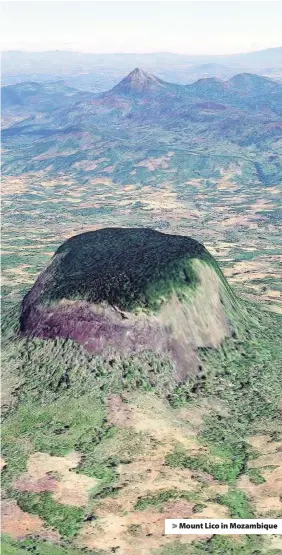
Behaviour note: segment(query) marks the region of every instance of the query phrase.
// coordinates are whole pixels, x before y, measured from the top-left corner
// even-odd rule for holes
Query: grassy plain
[[[280,282],[281,248],[281,224],[279,218],[281,207],[281,190],[279,186],[266,186],[258,182],[250,184],[253,174],[248,179],[239,162],[227,170],[221,169],[219,179],[192,178],[180,183],[181,176],[169,172],[179,161],[175,152],[168,160],[175,158],[173,167],[160,170],[143,167],[145,184],[140,185],[140,176],[127,175],[127,182],[102,176],[106,174],[101,169],[100,178],[90,178],[79,181],[76,176],[49,178],[44,174],[28,173],[16,179],[8,176],[3,176],[4,208],[7,214],[4,222],[2,243],[3,291],[7,302],[21,299],[23,292],[27,291],[42,268],[50,259],[55,249],[67,238],[75,234],[108,226],[146,226],[169,233],[188,235],[202,242],[216,258],[229,281],[241,293],[255,300],[261,300],[274,311],[282,311]]]

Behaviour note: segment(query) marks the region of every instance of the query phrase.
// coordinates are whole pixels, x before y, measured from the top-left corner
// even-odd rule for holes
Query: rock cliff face
[[[49,265],[40,275],[33,287],[23,300],[20,321],[20,330],[25,334],[47,339],[61,338],[72,339],[83,345],[91,353],[113,356],[123,356],[144,351],[150,351],[171,358],[179,381],[199,371],[200,363],[197,353],[197,347],[217,347],[225,337],[233,335],[238,304],[214,259],[200,243],[188,237],[164,234],[147,228],[137,229],[109,228],[72,237],[60,246]]]

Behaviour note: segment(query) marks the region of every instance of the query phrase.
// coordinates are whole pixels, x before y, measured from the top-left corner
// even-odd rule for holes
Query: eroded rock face
[[[151,351],[157,354],[168,356],[174,363],[179,381],[197,372],[199,367],[197,347],[217,347],[224,338],[231,335],[233,328],[232,316],[236,311],[236,301],[213,258],[200,243],[186,237],[165,234],[148,229],[131,229],[109,228],[72,237],[57,250],[49,266],[41,274],[33,287],[23,300],[20,325],[22,333],[46,339],[53,339],[57,337],[73,339],[95,354],[126,356],[134,352]]]

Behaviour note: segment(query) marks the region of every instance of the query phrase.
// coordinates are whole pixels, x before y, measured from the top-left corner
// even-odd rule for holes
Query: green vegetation
[[[215,535],[207,542],[202,541],[198,542],[194,542],[191,553],[191,555],[260,555],[263,551],[263,541],[260,536],[248,535],[244,536],[235,542],[226,536]]]
[[[64,537],[72,538],[78,531],[84,519],[85,511],[83,508],[66,505],[54,501],[50,492],[38,494],[27,492],[17,492],[12,495],[15,497],[20,508],[25,512],[38,515],[51,527],[56,529]]]
[[[192,470],[198,470],[206,472],[210,474],[220,482],[226,482],[230,484],[233,484],[243,468],[244,462],[240,457],[236,457],[233,461],[229,459],[218,462],[214,462],[210,456],[205,455],[189,456],[183,451],[177,449],[172,453],[166,456],[166,462],[167,465],[173,468],[188,468]]]
[[[208,506],[204,503],[200,503],[196,504],[193,508],[193,513],[200,513]]]
[[[35,555],[82,555],[86,550],[75,549],[68,545],[65,546],[61,545],[59,546],[43,540],[39,540],[32,538],[25,540],[20,541],[16,541],[6,535],[1,537],[1,551],[2,555],[25,555],[28,553]],[[101,552],[91,550],[88,551],[89,555],[103,555]]]
[[[60,352],[63,360],[65,348],[59,349],[65,342],[57,341],[57,351],[51,342],[36,340],[28,342],[31,351],[23,349],[27,360],[33,360],[27,367],[25,360],[21,360],[20,374],[26,369],[24,386],[20,393],[20,403],[16,410],[11,411],[7,414],[2,434],[2,456],[9,462],[3,472],[3,485],[9,487],[12,481],[25,470],[28,457],[33,451],[41,451],[58,456],[64,455],[73,450],[84,453],[84,458],[76,471],[98,478],[101,482],[96,494],[100,494],[104,487],[115,482],[115,467],[123,461],[130,460],[130,456],[145,449],[148,441],[144,434],[138,434],[132,430],[119,430],[107,423],[105,400],[106,394],[110,391],[120,391],[122,386],[132,388],[132,381],[120,383],[119,371],[123,366],[113,366],[108,363],[103,366],[102,360],[94,361],[92,373],[87,361],[88,355],[84,353],[83,366],[80,366],[79,352],[71,341],[69,345],[68,356],[63,362],[69,369],[68,373],[69,379],[67,388],[64,384],[60,385],[60,379],[65,371],[64,367],[56,368],[60,358],[53,355]],[[20,356],[23,346],[20,342],[17,351]],[[34,360],[30,359],[30,353],[35,349]],[[69,356],[73,353],[74,357],[71,365]],[[108,378],[112,371],[112,383]],[[16,353],[12,349],[11,358]]]
[[[217,502],[227,506],[230,511],[230,518],[247,519],[254,518],[254,515],[251,503],[245,493],[239,490],[234,489],[232,490],[230,489],[228,493],[224,495],[219,496],[216,498]]]
[[[257,485],[260,484],[265,483],[266,481],[261,474],[258,469],[254,468],[249,468],[248,470],[247,468],[246,474],[248,475],[251,482]]]
[[[270,429],[274,431],[281,429],[281,413],[277,407],[282,394],[281,378],[282,356],[281,345],[282,337],[281,316],[261,311],[252,306],[252,316],[246,331],[236,339],[226,340],[218,351],[202,350],[201,356],[206,373],[204,378],[191,388],[191,384],[185,384],[170,394],[169,398],[174,406],[185,403],[196,403],[204,398],[220,403],[219,410],[212,410],[205,419],[205,425],[201,433],[201,440],[209,449],[210,455],[192,456],[178,449],[167,457],[167,464],[175,467],[179,466],[202,470],[210,473],[216,478],[232,484],[240,474],[248,472],[256,483],[261,480],[257,473],[247,469],[248,459],[255,456],[255,452],[251,450],[247,442],[248,436]]]
[[[119,429],[112,427],[104,430],[95,443],[86,439],[77,445],[77,449],[84,454],[83,459],[77,470],[77,472],[96,477],[100,481],[92,494],[93,501],[105,497],[118,495],[120,488],[116,486],[116,470],[119,464],[129,464],[136,454],[146,454],[150,449],[153,441],[144,433],[138,433],[132,429]]]
[[[210,540],[197,541],[190,544],[184,544],[179,542],[178,540],[160,549],[152,551],[152,555],[230,555],[261,555],[266,552],[263,549],[263,544],[260,537],[251,535],[249,536],[243,536],[235,542],[226,536],[213,535]],[[275,550],[271,550],[271,554],[276,555]]]
[[[72,299],[98,303],[105,302],[124,310],[146,309],[150,311],[158,310],[163,301],[175,293],[188,298],[199,282],[197,274],[193,266],[193,259],[197,258],[215,267],[224,281],[215,261],[202,245],[191,238],[164,234],[150,229],[137,229],[109,228],[75,236],[63,243],[56,252],[56,256],[45,271],[45,279],[48,275],[49,285],[42,290],[40,283],[34,286],[40,294],[40,304],[51,304],[62,299]],[[29,299],[27,295],[24,310],[27,310]]]
[[[20,475],[25,469],[28,456],[34,451],[41,451],[58,456],[63,455],[77,448],[80,443],[95,442],[103,430],[104,412],[100,402],[94,394],[90,392],[80,397],[74,398],[68,395],[61,395],[59,399],[48,402],[23,399],[17,410],[8,417],[3,427],[2,444],[2,454],[9,462],[3,473],[3,484],[8,486],[14,478]]]
[[[192,549],[190,545],[185,544],[181,543],[177,540],[160,549],[156,549],[152,551],[152,555],[192,555]]]
[[[135,524],[131,524],[128,528],[127,530],[129,534],[133,536],[137,536],[140,535],[141,531],[142,530],[141,525]]]
[[[171,500],[178,500],[183,499],[194,502],[197,501],[197,495],[193,492],[188,492],[184,490],[178,490],[174,489],[172,490],[162,491],[139,498],[135,506],[135,510],[144,510],[150,506],[156,507],[157,509],[161,509],[163,504]]]

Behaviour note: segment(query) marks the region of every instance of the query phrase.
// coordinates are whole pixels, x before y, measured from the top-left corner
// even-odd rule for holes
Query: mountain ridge
[[[109,144],[121,151],[120,164],[127,159],[120,138],[131,136],[140,139],[140,133],[144,135],[144,146],[148,141],[148,136],[163,151],[162,136],[171,142],[170,133],[175,133],[175,145],[180,140],[187,147],[187,140],[192,150],[209,152],[211,138],[218,149],[237,149],[244,149],[245,145],[252,145],[252,149],[264,148],[268,153],[273,143],[281,137],[282,115],[282,86],[279,82],[254,74],[238,74],[236,79],[224,81],[216,78],[203,78],[192,84],[181,85],[164,81],[136,68],[110,90],[99,94],[77,92],[69,94],[69,88],[62,94],[52,90],[62,87],[61,83],[40,85],[42,92],[36,97],[24,96],[24,106],[20,111],[23,120],[19,121],[19,112],[17,103],[2,111],[3,123],[2,142],[12,151],[8,161],[3,164],[3,173],[26,171],[48,168],[71,168],[77,175],[80,167],[93,167],[91,148],[95,148],[95,135],[98,129],[107,149]],[[274,156],[271,183],[277,180],[278,168]],[[38,140],[37,148],[39,156],[34,156],[34,150],[29,147],[37,136]],[[16,94],[25,84],[11,86],[8,90]],[[19,146],[25,153],[16,164]],[[71,144],[71,149],[62,146],[62,137]],[[54,145],[49,154],[48,137]],[[269,174],[267,167],[264,173],[259,173],[260,177]],[[132,175],[136,175],[136,169],[132,167]],[[52,160],[51,167],[47,159]],[[213,155],[209,154],[210,161]]]
[[[147,88],[150,88],[154,83],[157,89],[159,87],[179,87],[181,90],[183,86],[187,90],[193,86],[197,86],[197,84],[211,84],[227,86],[235,84],[235,89],[238,84],[251,83],[255,85],[259,83],[272,83],[282,89],[282,85],[273,79],[255,74],[256,73],[242,72],[237,74],[231,78],[226,80],[215,77],[203,77],[194,81],[192,84],[183,85],[175,83],[164,81],[153,75],[139,68],[136,68],[120,81],[120,82],[107,92],[114,91],[119,91],[123,89],[123,85],[132,91],[136,90],[138,93],[143,92],[147,92]]]
[[[64,92],[71,96],[94,98],[98,97],[101,98],[110,94],[134,94],[159,93],[166,90],[174,93],[196,90],[202,87],[207,93],[211,90],[211,86],[224,89],[231,89],[235,92],[244,86],[248,92],[252,92],[255,87],[259,85],[265,85],[274,87],[278,90],[282,90],[282,84],[271,78],[258,75],[254,73],[242,72],[226,80],[215,77],[203,77],[185,85],[171,82],[165,81],[139,68],[135,68],[113,87],[107,91],[103,92],[98,95],[67,86],[63,80],[54,81],[43,83],[39,83],[35,81],[23,82],[12,85],[5,85],[1,87],[2,93],[2,99],[4,94],[4,109],[6,106],[6,96],[9,91],[16,93],[21,92],[28,94],[30,86],[30,92],[50,94]]]

